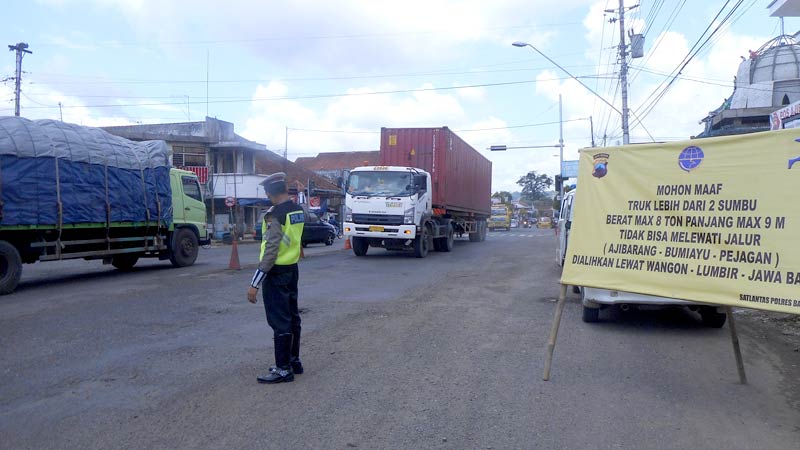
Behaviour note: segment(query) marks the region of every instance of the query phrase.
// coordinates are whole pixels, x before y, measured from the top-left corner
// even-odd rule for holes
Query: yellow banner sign
[[[786,130],[670,143],[582,149],[580,153],[579,180],[562,283],[631,292],[703,302],[800,314],[800,129]]]

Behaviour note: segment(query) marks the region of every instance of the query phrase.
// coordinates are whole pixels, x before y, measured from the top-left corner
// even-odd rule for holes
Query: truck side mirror
[[[565,228],[566,230],[570,230],[571,228],[571,221],[569,220],[568,219],[565,223]]]
[[[413,179],[415,188],[419,192],[425,192],[427,189],[427,177],[424,175],[414,175]]]

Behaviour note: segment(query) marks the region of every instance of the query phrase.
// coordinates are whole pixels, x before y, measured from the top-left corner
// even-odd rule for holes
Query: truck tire
[[[726,313],[718,313],[715,307],[701,307],[699,312],[701,316],[702,323],[708,327],[717,328],[721,328],[725,324],[727,317]]]
[[[586,323],[591,323],[598,322],[600,309],[598,308],[590,308],[583,305],[582,321]]]
[[[170,254],[170,261],[174,267],[184,267],[192,265],[197,258],[199,249],[199,241],[197,236],[191,229],[185,228],[180,228],[173,233]]]
[[[469,233],[469,241],[472,242],[480,242],[481,240],[481,225],[480,227],[481,222],[479,221],[477,222],[476,223],[476,231],[472,233]]]
[[[479,224],[479,231],[480,229],[479,236],[479,242],[481,242],[485,241],[487,233],[487,225],[486,221],[480,221]]]
[[[16,288],[21,278],[22,264],[20,254],[13,245],[6,241],[0,241],[0,295],[4,295],[12,293]]]
[[[362,237],[352,237],[352,248],[356,256],[364,256],[367,254],[369,247],[369,243],[367,239]]]
[[[448,252],[452,251],[454,244],[454,233],[453,229],[449,226],[446,237],[440,238],[440,247],[439,251]]]
[[[429,244],[430,239],[428,237],[428,233],[426,228],[422,226],[422,231],[416,238],[414,242],[414,253],[415,257],[420,258],[424,258],[427,256],[430,249]]]
[[[139,258],[139,254],[120,254],[112,257],[112,261],[111,264],[117,269],[121,271],[126,271],[130,270],[134,267],[137,262]]]

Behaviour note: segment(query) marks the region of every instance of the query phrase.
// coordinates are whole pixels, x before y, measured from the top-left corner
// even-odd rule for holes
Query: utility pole
[[[624,16],[626,9],[624,6],[624,0],[619,0],[619,5],[618,10],[609,9],[604,11],[610,13],[618,13],[619,17],[610,19],[611,23],[619,21],[620,36],[619,51],[619,55],[621,66],[620,77],[622,104],[621,119],[622,117],[623,144],[627,145],[630,141],[629,136],[629,118],[627,73],[628,69],[627,56],[628,56],[624,20]],[[640,5],[634,5],[627,9],[634,9]]]
[[[629,144],[629,124],[628,120],[629,112],[628,106],[627,73],[628,66],[627,65],[626,37],[624,25],[624,15],[625,11],[624,4],[624,0],[619,0],[619,14],[620,36],[619,53],[621,61],[620,81],[621,85],[622,111],[622,119],[623,145]]]
[[[32,54],[33,51],[27,50],[29,44],[21,42],[14,45],[8,45],[9,51],[16,51],[16,65],[15,88],[15,116],[20,116],[20,92],[21,86],[22,64],[22,60],[25,53]]]
[[[591,146],[594,147],[596,146],[595,143],[594,131],[593,126],[593,120],[592,116],[589,116],[590,125],[591,141]]]
[[[563,200],[564,189],[563,188],[563,152],[564,148],[563,137],[563,126],[562,103],[562,97],[559,93],[559,172],[559,178],[562,180],[559,192],[559,201]]]

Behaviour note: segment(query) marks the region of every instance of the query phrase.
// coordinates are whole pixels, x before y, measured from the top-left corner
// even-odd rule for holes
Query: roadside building
[[[800,45],[797,34],[791,35],[780,35],[770,40],[756,50],[748,50],[747,57],[743,56],[734,80],[734,89],[730,97],[724,100],[721,106],[707,115],[701,122],[706,127],[696,138],[700,138],[749,133],[770,130],[770,117],[775,111],[800,101]]]
[[[294,162],[299,166],[313,172],[320,176],[324,177],[336,186],[340,193],[343,192],[344,184],[348,177],[351,170],[356,167],[380,165],[380,151],[352,151],[350,152],[332,152],[320,153],[313,157],[299,157]],[[343,213],[344,202],[337,203],[330,203],[328,212],[339,217],[340,223]]]
[[[349,175],[350,170],[357,167],[380,165],[380,151],[353,151],[351,152],[334,152],[320,153],[313,157],[300,157],[295,160],[295,163],[304,168],[313,171],[318,174],[327,178],[333,182],[343,187],[343,184]]]
[[[264,145],[244,138],[235,133],[233,123],[206,116],[205,121],[174,123],[103,127],[109,133],[136,141],[151,140],[165,140],[169,146],[172,166],[196,173],[203,188],[208,214],[208,221],[212,226],[214,238],[220,239],[224,233],[231,231],[235,222],[238,234],[243,235],[254,233],[259,210],[270,204],[263,190],[259,184],[267,174],[282,171],[286,172],[291,194],[301,201],[309,201],[314,195],[308,196],[306,191],[310,181],[320,190],[333,190],[337,187],[328,180],[285,159],[270,150]],[[225,199],[234,198],[237,205],[232,208],[225,206]]]

